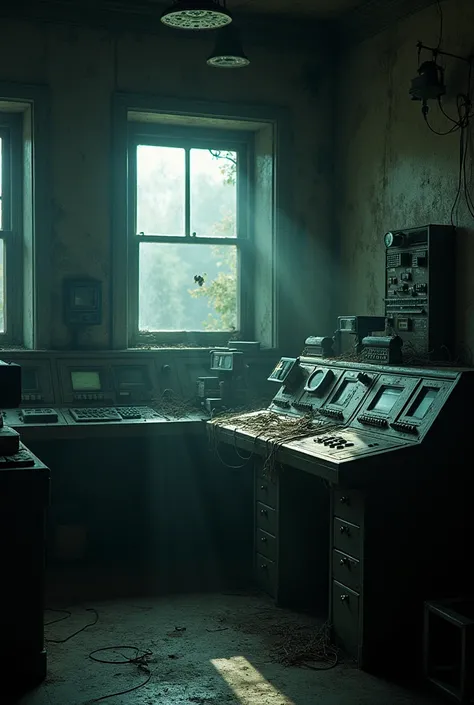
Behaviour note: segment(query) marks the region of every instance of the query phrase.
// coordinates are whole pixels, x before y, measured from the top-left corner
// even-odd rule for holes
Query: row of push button
[[[327,447],[331,448],[342,449],[354,446],[354,443],[348,441],[344,438],[340,436],[325,436],[323,437],[318,437],[313,439],[315,443],[321,444]]]

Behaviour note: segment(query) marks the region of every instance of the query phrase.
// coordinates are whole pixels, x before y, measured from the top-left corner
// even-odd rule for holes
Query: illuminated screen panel
[[[404,391],[404,387],[387,386],[383,386],[379,391],[368,409],[384,414],[388,414],[390,412],[397,401],[400,395]]]
[[[94,309],[97,305],[97,296],[95,287],[82,285],[79,285],[74,287],[72,294],[72,304],[74,308],[85,309]]]
[[[37,370],[34,368],[22,367],[21,372],[21,377],[22,391],[29,392],[38,390],[38,381]]]
[[[352,396],[355,384],[357,386],[357,380],[347,379],[342,382],[342,383],[334,397],[329,404],[344,407]]]
[[[145,370],[141,367],[124,367],[117,370],[117,376],[118,382],[120,386],[130,387],[137,386],[144,386],[146,383],[146,379]]]
[[[81,370],[79,371],[71,371],[71,383],[73,391],[100,391],[101,389],[100,373],[96,370]]]
[[[213,355],[211,369],[232,370],[233,365],[232,354],[226,353],[214,353]]]
[[[425,387],[420,392],[406,415],[415,419],[420,420],[424,418],[430,409],[440,390],[439,388],[429,387]]]

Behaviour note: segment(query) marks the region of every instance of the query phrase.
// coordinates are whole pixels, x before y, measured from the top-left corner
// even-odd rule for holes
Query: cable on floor
[[[93,608],[86,608],[86,611],[94,614],[94,620],[91,622],[85,625],[65,638],[63,639],[53,639],[45,638],[45,641],[49,643],[60,644],[66,643],[71,639],[76,636],[90,627],[94,626],[99,621],[99,615],[97,611]],[[55,621],[61,621],[67,617],[64,617],[60,620]]]
[[[144,681],[128,689],[88,700],[84,705],[90,705],[110,698],[124,695],[142,688],[150,681],[152,674],[148,665],[148,660],[154,653],[147,649],[143,650],[135,646],[122,645],[99,648],[93,651],[89,655],[90,659],[99,663],[117,665],[129,664],[136,665],[139,671],[146,673],[147,675]],[[110,652],[118,652],[121,650],[131,650],[135,652],[135,656],[128,656],[122,653],[117,653],[122,659],[109,659],[99,656],[99,654]]]
[[[72,614],[69,610],[61,609],[49,608],[45,608],[44,612],[54,612],[59,614],[63,614],[63,616],[59,617],[48,622],[45,622],[44,625],[46,627],[60,622],[70,618]]]

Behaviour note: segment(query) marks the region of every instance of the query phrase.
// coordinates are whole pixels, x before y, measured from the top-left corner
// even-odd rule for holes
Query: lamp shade
[[[161,22],[169,27],[186,30],[206,30],[217,29],[229,24],[232,20],[230,13],[220,4],[219,0],[174,0],[173,4],[162,13]]]
[[[243,49],[238,30],[233,25],[229,25],[219,30],[214,49],[207,61],[208,65],[218,68],[241,68],[249,65],[250,62]]]

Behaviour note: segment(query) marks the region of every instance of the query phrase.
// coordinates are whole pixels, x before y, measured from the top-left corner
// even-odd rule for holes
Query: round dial
[[[386,248],[390,248],[392,246],[394,239],[394,237],[392,232],[387,232],[384,237],[384,243],[386,247]]]
[[[325,370],[316,368],[310,375],[304,388],[306,392],[321,395],[327,388],[334,377],[334,374],[332,370]]]
[[[404,235],[401,233],[397,233],[395,234],[391,232],[387,232],[384,237],[384,243],[387,249],[388,248],[396,246],[401,246],[404,241]]]

